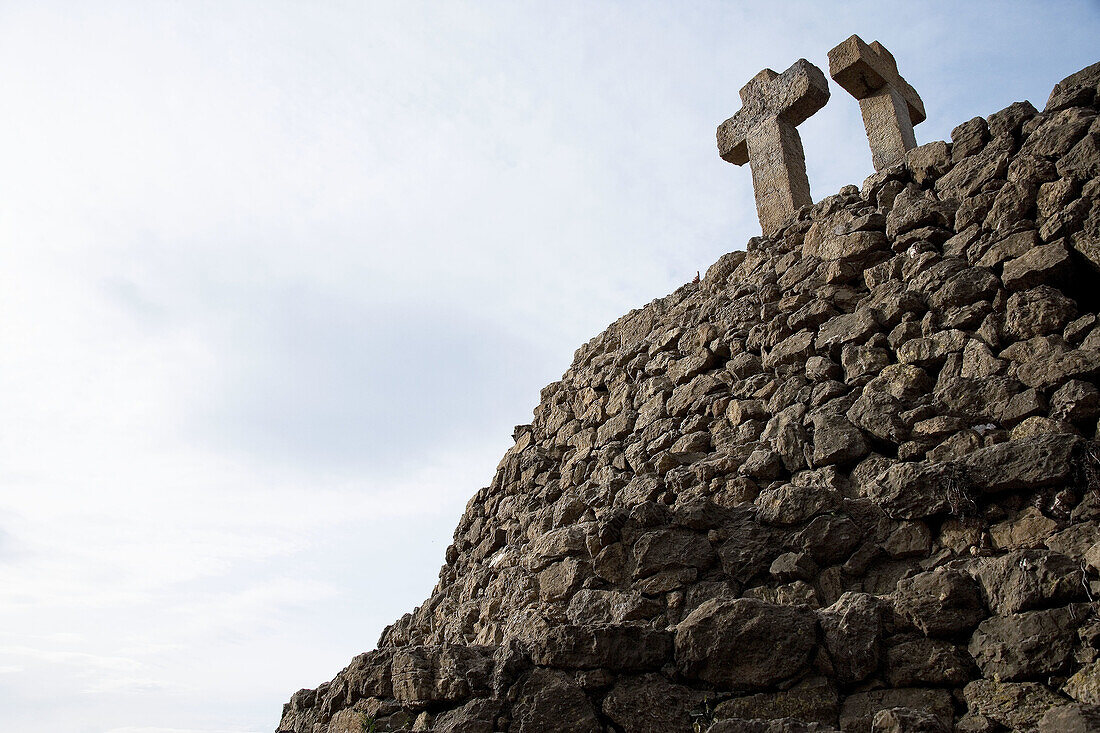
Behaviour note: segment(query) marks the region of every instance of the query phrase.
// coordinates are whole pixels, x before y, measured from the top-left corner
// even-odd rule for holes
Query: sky
[[[714,128],[740,108],[738,89],[764,66],[780,72],[801,56],[827,69],[827,50],[853,33],[884,43],[924,101],[929,118],[915,129],[919,144],[948,138],[954,125],[1027,98],[1041,109],[1054,82],[1100,58],[1100,2],[552,2],[66,2],[0,0],[0,705],[5,733],[250,733],[274,730],[283,704],[295,690],[329,680],[356,654],[374,647],[381,629],[429,596],[457,520],[472,493],[488,483],[516,425],[529,422],[541,388],[564,373],[575,349],[625,312],[670,292],[758,232],[749,171],[719,160]],[[830,103],[800,126],[815,200],[873,172],[856,101],[833,83]]]

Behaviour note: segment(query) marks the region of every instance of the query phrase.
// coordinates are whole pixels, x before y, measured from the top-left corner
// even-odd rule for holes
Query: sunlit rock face
[[[293,694],[279,726],[284,733],[406,730],[475,733],[497,731],[1025,731],[1095,730],[1100,716],[1100,446],[1096,442],[1100,402],[1100,63],[1059,82],[1043,112],[1024,102],[956,127],[951,140],[912,148],[900,162],[795,213],[773,233],[719,259],[702,279],[623,317],[580,349],[563,379],[545,388],[531,424],[518,427],[491,483],[471,498],[430,599],[385,630],[376,650],[357,657],[329,683]]]

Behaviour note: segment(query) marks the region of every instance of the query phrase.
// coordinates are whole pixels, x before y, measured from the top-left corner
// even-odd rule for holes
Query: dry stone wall
[[[798,212],[779,232],[720,258],[702,279],[621,318],[582,348],[561,380],[545,388],[531,424],[520,426],[491,483],[471,498],[430,599],[386,629],[376,650],[360,655],[330,682],[292,696],[278,730],[296,733],[403,730],[449,733],[538,732],[1069,731],[1100,730],[1100,446],[1096,443],[1100,403],[1100,71],[1098,63],[1058,83],[1042,113],[1025,101],[955,128],[952,139],[915,148],[899,163]]]

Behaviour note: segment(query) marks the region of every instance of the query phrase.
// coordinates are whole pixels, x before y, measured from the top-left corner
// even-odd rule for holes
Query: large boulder
[[[985,677],[1001,681],[1042,680],[1063,670],[1071,658],[1076,640],[1077,619],[1084,617],[1084,611],[1069,607],[992,617],[980,623],[970,639],[969,651],[981,669]]]
[[[1083,441],[1080,437],[1070,434],[1049,434],[1009,441],[976,451],[965,457],[961,463],[971,484],[978,489],[988,492],[1036,489],[1065,482],[1074,471],[1073,457]]]
[[[939,569],[934,571],[924,572],[899,581],[894,596],[894,607],[898,614],[906,619],[927,636],[945,637],[972,630],[987,614],[977,586],[968,574],[952,569]]]
[[[543,733],[549,729],[563,733],[602,733],[603,729],[595,710],[582,689],[570,676],[559,670],[536,668],[531,670],[518,686],[512,712],[513,720],[511,729],[517,733]]]
[[[657,673],[620,678],[602,701],[603,713],[623,731],[666,731],[670,733],[692,733],[695,716],[705,710],[707,693],[672,683]]]
[[[847,592],[833,604],[818,613],[825,647],[831,659],[838,682],[845,684],[860,682],[876,671],[880,663],[883,627],[881,600],[868,594]]]
[[[970,570],[982,587],[984,597],[990,609],[999,614],[1011,614],[1026,610],[1048,607],[1079,599],[1083,594],[1080,564],[1063,555],[1043,550],[1021,550],[997,557],[982,557],[973,563]]]
[[[817,626],[813,613],[808,610],[789,606],[780,606],[749,598],[714,598],[702,604],[677,626],[675,637],[675,655],[678,668],[685,677],[704,681],[724,689],[761,689],[794,676],[806,666],[816,646]]]
[[[546,628],[531,644],[531,658],[536,664],[566,669],[583,669],[600,668],[629,671],[657,669],[670,660],[672,655],[672,633],[638,624],[608,624],[584,626],[562,624]]]
[[[1036,731],[1040,721],[1050,709],[1064,704],[1067,700],[1045,685],[1037,682],[1000,682],[982,679],[973,681],[965,686],[963,693],[970,712],[981,715],[1013,730]]]
[[[901,708],[929,713],[935,717],[947,730],[951,729],[954,717],[954,706],[952,697],[949,691],[941,689],[909,688],[895,688],[856,693],[848,696],[843,703],[840,716],[840,728],[845,733],[864,733],[872,728],[875,718],[881,711]]]

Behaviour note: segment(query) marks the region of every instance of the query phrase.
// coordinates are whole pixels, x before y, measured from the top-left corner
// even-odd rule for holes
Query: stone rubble
[[[293,694],[278,726],[281,733],[412,730],[445,733],[621,732],[1032,731],[1100,731],[1100,318],[1100,63],[1060,81],[1042,113],[1025,101],[955,128],[951,142],[924,144],[856,186],[800,209],[771,235],[718,259],[703,278],[626,315],[580,349],[564,378],[545,388],[531,424],[518,427],[490,485],[476,493],[465,510],[431,598],[384,631],[377,649],[358,656],[330,682]]]

